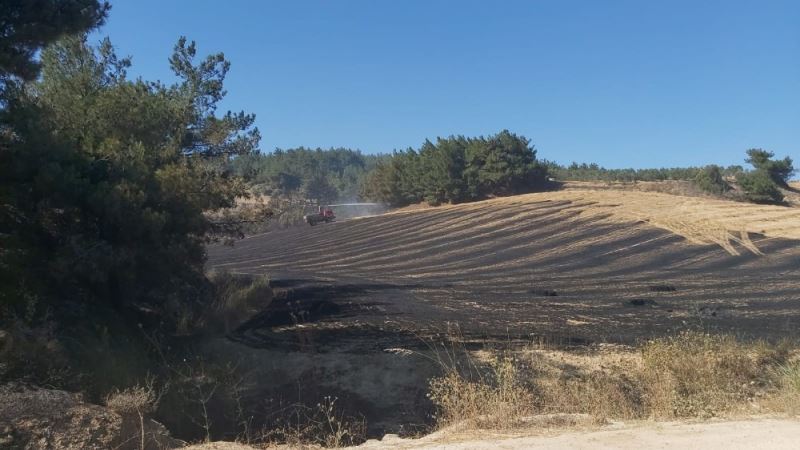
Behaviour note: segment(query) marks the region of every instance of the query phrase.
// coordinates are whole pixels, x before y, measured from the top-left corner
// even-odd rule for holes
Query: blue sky
[[[262,150],[300,146],[349,147],[372,153],[420,145],[424,139],[454,134],[486,135],[505,128],[531,138],[541,157],[561,162],[596,162],[609,167],[645,167],[743,163],[745,149],[758,146],[800,160],[800,1],[564,0],[492,1],[397,0],[235,1],[185,0],[112,0],[112,12],[107,24],[90,38],[109,36],[121,55],[133,56],[133,74],[149,79],[171,80],[167,59],[179,35],[196,40],[201,54],[222,51],[232,63],[224,109],[253,111],[263,135]]]

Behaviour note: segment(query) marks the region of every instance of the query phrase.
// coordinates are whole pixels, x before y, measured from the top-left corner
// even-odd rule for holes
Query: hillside
[[[301,317],[304,327],[326,335],[323,343],[362,332],[391,346],[431,333],[441,332],[456,322],[466,335],[503,339],[514,336],[576,341],[607,341],[630,342],[690,324],[747,336],[782,337],[797,335],[800,313],[800,209],[739,203],[650,192],[574,189],[501,198],[475,203],[392,213],[315,227],[302,227],[250,237],[231,247],[211,247],[209,265],[215,269],[247,274],[270,274],[276,287],[288,289],[291,308],[312,309]],[[271,346],[292,327],[275,328],[274,312],[267,312],[240,330],[241,340]],[[278,302],[272,308],[287,308]]]

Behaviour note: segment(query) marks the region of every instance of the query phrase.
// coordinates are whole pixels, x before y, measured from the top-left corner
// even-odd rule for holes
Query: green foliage
[[[108,40],[94,50],[81,38],[67,38],[42,52],[42,80],[9,94],[8,108],[2,112],[3,125],[14,134],[0,152],[0,191],[7,202],[0,218],[3,252],[0,257],[3,274],[13,274],[13,282],[0,288],[0,302],[16,312],[33,302],[40,313],[52,307],[71,318],[86,317],[86,308],[111,308],[135,312],[143,322],[171,323],[188,309],[200,308],[207,286],[204,274],[205,244],[210,235],[238,232],[239,224],[212,221],[206,213],[233,206],[235,198],[245,194],[245,184],[227,170],[231,157],[249,155],[258,143],[258,131],[252,127],[254,117],[243,113],[215,116],[215,105],[224,96],[223,81],[229,65],[220,53],[195,63],[196,46],[181,38],[169,62],[180,81],[171,86],[126,78],[125,70],[131,62],[117,58]]]
[[[740,173],[737,177],[737,182],[743,191],[746,199],[755,203],[783,203],[784,197],[773,180],[767,172],[763,170],[757,170],[753,171]]]
[[[419,177],[421,171],[421,159],[415,150],[409,149],[405,151],[395,151],[390,158],[379,162],[375,168],[368,173],[362,186],[362,197],[382,201],[391,205],[404,205],[420,201],[423,197],[423,178]]]
[[[555,163],[547,162],[551,174],[558,180],[622,182],[679,180],[696,181],[701,174],[707,168],[690,167],[680,168],[624,169],[609,169],[601,167],[595,163],[589,164],[579,164],[574,162],[568,166],[561,166]],[[718,167],[721,177],[733,176],[744,169],[740,166],[734,165],[726,168]]]
[[[40,65],[35,56],[41,48],[67,34],[82,33],[102,24],[110,8],[109,3],[96,0],[4,0],[0,9],[0,85],[5,85],[12,76],[27,80],[33,80],[39,73]]]
[[[226,272],[211,272],[209,276],[214,292],[214,303],[208,308],[200,321],[206,331],[214,330],[228,333],[267,307],[273,299],[274,295],[270,285],[270,279],[264,275],[255,277],[247,275],[236,275]]]
[[[484,198],[493,195],[512,195],[524,192],[541,185],[546,179],[547,172],[546,168],[536,162],[536,152],[527,139],[504,130],[498,134],[487,139],[473,139],[468,147],[467,160],[467,177],[470,187],[470,195],[472,199]]]
[[[338,192],[335,187],[333,187],[325,176],[319,174],[312,177],[305,182],[303,186],[303,192],[304,198],[314,203],[322,205],[330,203],[337,198]]]
[[[426,141],[417,152],[412,149],[394,153],[390,160],[382,161],[366,178],[361,191],[364,197],[398,206],[424,201],[434,205],[445,203],[457,203],[477,200],[493,196],[512,195],[531,191],[545,184],[547,179],[547,169],[536,160],[536,152],[528,139],[505,130],[491,137],[468,138],[457,136],[437,139],[436,144]]]
[[[381,157],[372,155],[363,155],[360,151],[342,148],[333,148],[328,150],[300,148],[286,150],[278,149],[268,154],[257,153],[237,158],[230,163],[234,173],[244,178],[254,185],[260,186],[263,192],[272,196],[292,197],[301,195],[309,186],[322,184],[322,177],[331,189],[328,189],[327,201],[341,200],[354,200],[358,197],[360,185],[367,171],[372,168]]]
[[[747,152],[748,157],[745,161],[752,165],[756,170],[763,171],[769,175],[773,182],[780,186],[787,187],[787,183],[795,171],[792,159],[788,156],[781,160],[773,160],[774,153],[760,149],[749,149]]]
[[[713,194],[721,195],[731,189],[730,187],[723,177],[721,168],[716,165],[710,165],[698,171],[697,175],[694,181],[702,190]]]
[[[748,157],[745,161],[754,167],[753,171],[737,174],[737,181],[747,200],[757,203],[783,203],[784,197],[779,187],[788,187],[788,181],[795,171],[791,158],[787,157],[782,160],[773,160],[774,152],[759,149],[749,149],[747,153]]]

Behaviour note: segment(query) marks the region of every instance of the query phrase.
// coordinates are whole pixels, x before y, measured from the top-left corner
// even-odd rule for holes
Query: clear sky
[[[442,0],[287,0],[283,1],[113,0],[110,20],[91,40],[109,36],[121,55],[133,56],[133,74],[149,79],[171,80],[167,59],[179,35],[196,40],[201,54],[223,51],[232,64],[224,108],[256,113],[264,151],[298,146],[358,148],[369,153],[421,145],[425,138],[455,134],[486,135],[505,128],[531,138],[541,157],[561,162],[597,162],[608,167],[643,167],[743,163],[745,149],[759,146],[800,160],[800,1],[568,0],[488,1]]]

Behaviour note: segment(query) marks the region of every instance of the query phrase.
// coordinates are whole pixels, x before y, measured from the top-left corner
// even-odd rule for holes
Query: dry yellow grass
[[[568,201],[579,205],[581,216],[602,217],[604,221],[617,222],[640,221],[673,232],[696,244],[717,244],[733,255],[739,254],[734,242],[759,255],[759,248],[751,241],[749,234],[754,233],[773,238],[800,239],[800,208],[753,204],[702,197],[693,197],[626,189],[588,189],[577,183],[572,183],[564,190],[507,197],[466,204],[441,206],[445,209],[457,208],[466,212],[482,208],[488,205],[521,205],[546,201]],[[398,211],[392,214],[413,214],[420,209]]]
[[[687,331],[668,337],[649,341],[633,349],[606,347],[566,350],[532,348],[487,355],[467,353],[469,372],[454,366],[431,382],[430,398],[438,408],[436,418],[440,428],[459,424],[474,429],[510,429],[528,425],[530,416],[559,414],[584,415],[601,424],[609,420],[675,419],[723,417],[747,417],[757,414],[772,413],[794,415],[800,396],[800,362],[796,359],[797,347],[787,341],[772,345],[763,341],[741,342],[728,335],[715,335],[699,332]]]

